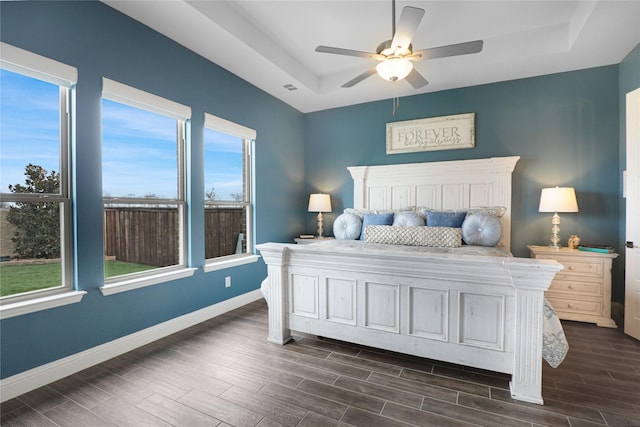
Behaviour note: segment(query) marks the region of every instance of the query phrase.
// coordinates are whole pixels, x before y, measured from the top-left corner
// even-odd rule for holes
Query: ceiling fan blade
[[[366,52],[340,48],[325,46],[319,46],[314,50],[317,52],[327,53],[334,54],[359,57],[382,60],[386,58],[383,56],[376,53]]]
[[[475,41],[467,42],[431,48],[421,50],[414,52],[414,55],[419,55],[422,57],[416,60],[434,59],[437,58],[471,54],[482,51],[483,45],[483,40],[477,40]]]
[[[362,73],[356,77],[349,81],[344,84],[340,87],[347,88],[351,87],[367,78],[376,73],[376,68],[374,67]]]
[[[402,54],[406,53],[406,52],[409,47],[417,29],[425,13],[424,9],[417,8],[409,6],[405,6],[402,11],[400,18],[397,24],[395,33],[392,40],[391,47],[396,50],[397,53]]]
[[[405,79],[415,88],[417,89],[422,87],[428,84],[428,82],[414,67],[410,73],[409,73]]]

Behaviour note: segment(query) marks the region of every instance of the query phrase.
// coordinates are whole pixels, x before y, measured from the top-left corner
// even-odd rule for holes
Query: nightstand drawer
[[[598,301],[585,301],[570,299],[551,297],[546,297],[555,310],[561,312],[570,312],[577,313],[594,315],[598,316],[602,314],[602,303]]]
[[[603,277],[604,272],[603,263],[597,260],[591,261],[577,261],[573,258],[560,256],[542,255],[535,258],[550,259],[554,259],[563,265],[564,269],[558,274],[563,274],[580,275],[596,277]]]
[[[566,293],[572,295],[582,295],[599,297],[603,295],[602,286],[601,281],[576,281],[570,280],[568,275],[556,274],[556,278],[552,282],[549,291],[560,293]]]

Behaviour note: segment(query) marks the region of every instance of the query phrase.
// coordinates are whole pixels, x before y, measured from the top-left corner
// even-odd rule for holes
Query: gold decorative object
[[[568,248],[573,249],[577,249],[580,244],[580,237],[577,235],[571,235],[568,240]]]

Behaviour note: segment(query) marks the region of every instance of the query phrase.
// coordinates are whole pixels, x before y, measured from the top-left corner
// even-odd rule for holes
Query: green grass
[[[146,265],[126,262],[114,260],[109,260],[105,262],[105,277],[112,277],[132,273],[144,271],[152,269],[157,267]]]
[[[52,263],[40,264],[7,265],[10,263],[0,263],[0,296],[4,296],[59,286],[61,281],[61,265],[57,262],[50,262]]]
[[[61,280],[61,264],[58,262],[54,262],[39,264],[28,264],[14,265],[4,262],[0,264],[0,297],[60,286]],[[106,277],[111,277],[148,270],[156,267],[145,265],[125,262],[113,260],[105,261],[105,269]]]

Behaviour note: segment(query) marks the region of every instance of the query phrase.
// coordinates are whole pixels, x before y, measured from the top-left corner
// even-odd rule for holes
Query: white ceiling
[[[619,63],[640,41],[640,1],[439,1],[397,0],[397,19],[405,5],[423,8],[426,12],[413,40],[415,50],[480,39],[484,40],[484,50],[477,54],[415,62],[415,67],[430,83],[417,91],[405,81],[388,82],[375,75],[351,88],[340,88],[342,84],[375,65],[375,60],[314,52],[317,45],[322,45],[374,52],[379,43],[391,38],[391,0],[322,1],[304,0],[276,1],[187,1],[183,0],[151,1],[102,0],[108,5],[141,22],[244,79],[302,112],[308,112],[390,98]],[[290,91],[282,87],[289,83],[298,89]]]

